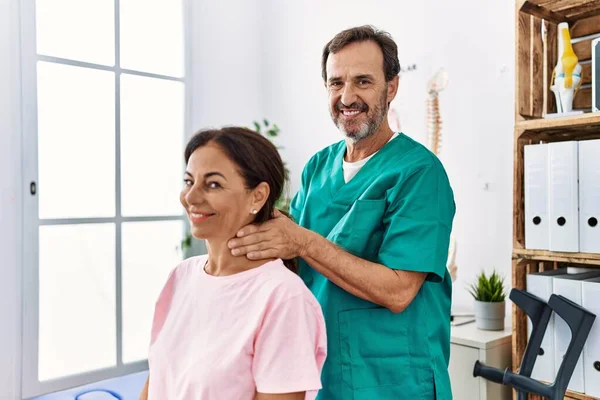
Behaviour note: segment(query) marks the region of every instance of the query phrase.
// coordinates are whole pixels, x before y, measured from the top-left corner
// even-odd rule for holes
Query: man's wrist
[[[299,238],[298,243],[298,256],[305,259],[308,254],[309,250],[311,246],[310,244],[313,240],[313,232],[303,227],[298,226],[299,230],[298,237]]]

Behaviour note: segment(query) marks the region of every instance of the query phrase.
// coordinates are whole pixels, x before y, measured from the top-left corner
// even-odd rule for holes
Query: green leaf
[[[276,208],[287,213],[289,213],[290,204],[291,200],[289,197],[283,195],[276,201],[275,206]]]
[[[191,234],[188,233],[184,238],[184,239],[181,240],[180,245],[181,250],[184,251],[187,249],[191,248],[192,242],[192,238]]]
[[[276,145],[272,139],[273,138],[278,136],[281,132],[280,127],[276,124],[270,125],[270,120],[263,118],[262,122],[267,129],[263,132],[261,131],[262,127],[259,121],[253,121],[254,128],[257,132],[265,137],[272,142],[279,151],[285,147]],[[282,195],[280,199],[276,202],[276,207],[284,211],[288,211],[291,200],[287,195]],[[286,188],[289,183],[290,172],[284,160],[284,171],[285,174]]]
[[[476,282],[470,285],[469,291],[477,301],[492,302],[501,302],[505,300],[505,296],[504,279],[495,270],[488,276],[483,271],[477,275]]]
[[[493,294],[492,298],[491,296],[491,301],[499,301],[499,300],[501,297],[502,293],[502,289],[501,287],[497,287]]]
[[[470,284],[468,289],[467,287],[467,289],[471,295],[476,299],[474,300],[478,300],[480,299],[480,295],[478,287],[473,284]]]

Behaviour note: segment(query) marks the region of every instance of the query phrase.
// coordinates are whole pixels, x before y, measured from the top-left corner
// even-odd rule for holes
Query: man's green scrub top
[[[448,371],[450,336],[451,279],[446,268],[450,235],[455,209],[453,193],[444,169],[438,159],[426,148],[403,134],[399,134],[372,157],[347,184],[344,180],[342,164],[346,149],[344,140],[327,148],[313,156],[303,170],[301,187],[291,203],[291,214],[300,225],[318,233],[352,254],[392,269],[429,273],[427,279],[414,299],[404,311],[395,314],[387,309],[352,295],[339,287],[301,260],[300,275],[322,306],[327,327],[328,355],[322,374],[323,387],[317,399],[364,400],[432,399],[443,400],[452,398]]]

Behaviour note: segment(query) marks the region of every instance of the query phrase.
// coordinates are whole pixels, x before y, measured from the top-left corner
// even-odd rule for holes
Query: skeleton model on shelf
[[[569,114],[573,113],[573,99],[581,85],[581,72],[582,68],[572,46],[568,23],[564,22],[558,25],[558,60],[553,72],[550,89],[555,94],[557,109],[557,114]]]
[[[448,78],[447,72],[441,68],[433,77],[428,84],[427,115],[428,145],[431,151],[439,157],[442,146],[441,120],[439,104],[439,93],[447,86]],[[457,279],[457,266],[455,261],[456,257],[457,246],[455,238],[451,235],[447,262],[447,266],[453,282]]]

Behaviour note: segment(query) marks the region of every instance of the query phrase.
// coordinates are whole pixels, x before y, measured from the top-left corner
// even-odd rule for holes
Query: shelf
[[[574,116],[543,119],[533,119],[516,122],[516,129],[521,132],[518,139],[560,140],[587,139],[600,138],[600,111],[593,113],[586,113]]]
[[[544,261],[559,262],[594,265],[600,266],[600,254],[594,253],[577,253],[555,252],[543,250],[517,249],[513,249],[513,259],[523,258],[524,259]]]
[[[575,392],[568,390],[565,395],[565,399],[585,400],[597,400],[597,398],[596,397],[592,397],[583,393]]]
[[[527,1],[521,1],[520,11],[555,23],[566,22],[574,22],[583,19],[595,16],[600,15],[600,0],[594,0],[586,2],[582,1],[546,0],[531,0]]]
[[[576,392],[569,390],[565,393],[565,399],[572,400],[570,399],[577,400],[599,400],[595,397],[592,397],[588,395],[582,393]],[[549,382],[543,381],[541,382],[545,384],[550,384]],[[535,399],[539,399],[541,398],[536,396]],[[531,399],[533,395],[530,395],[529,399]]]

